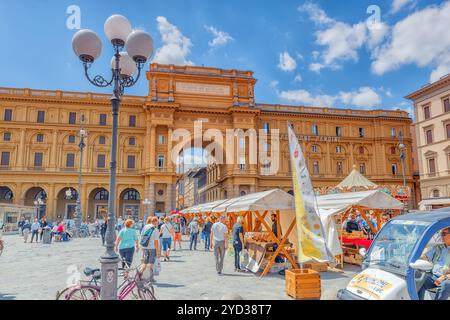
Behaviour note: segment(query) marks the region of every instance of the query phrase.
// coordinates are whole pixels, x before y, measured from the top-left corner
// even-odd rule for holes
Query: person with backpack
[[[157,259],[160,260],[160,245],[159,243],[160,233],[158,230],[158,217],[148,217],[146,226],[143,229],[141,235],[140,245],[142,249],[143,256],[142,261],[142,265],[140,271],[143,274],[148,267],[150,274],[149,282],[155,283],[156,281],[154,278],[154,269],[153,269]]]
[[[22,227],[24,240],[24,243],[27,243],[28,238],[29,234],[31,231],[31,225],[29,221],[30,220],[26,220]]]
[[[179,246],[179,249],[182,250],[181,242],[182,238],[182,229],[180,221],[181,220],[177,217],[175,217],[173,221],[174,237],[174,251],[176,251],[176,246],[178,242]]]
[[[164,260],[165,261],[171,260],[170,259],[170,251],[171,247],[172,239],[174,236],[174,230],[171,224],[170,225],[170,220],[167,216],[164,220],[164,222],[159,229],[161,237],[163,250]]]
[[[197,241],[199,233],[199,226],[197,217],[195,217],[191,222],[189,225],[190,237],[190,249],[192,252],[192,248],[194,245],[194,250],[197,250]]]

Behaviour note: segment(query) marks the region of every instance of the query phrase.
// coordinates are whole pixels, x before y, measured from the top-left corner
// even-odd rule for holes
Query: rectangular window
[[[99,139],[99,144],[101,145],[105,145],[105,140],[106,140],[104,136],[100,136]]]
[[[270,127],[269,123],[265,122],[264,124],[263,122],[263,130],[267,132],[265,133],[269,133],[270,129]]]
[[[71,153],[68,153],[66,159],[66,167],[68,168],[72,168],[74,167],[75,159],[75,154]]]
[[[163,145],[161,144],[165,144],[165,136],[163,135],[159,135],[158,140],[158,144]]]
[[[34,158],[34,167],[42,167],[43,161],[43,153],[40,152],[36,152]]]
[[[396,128],[391,128],[391,136],[392,138],[396,138]]]
[[[343,172],[343,167],[342,162],[337,162],[337,174],[342,174]]]
[[[450,124],[447,124],[446,127],[447,139],[450,139]]]
[[[128,156],[127,167],[129,169],[135,169],[135,157],[134,155],[130,155]]]
[[[37,116],[37,123],[44,123],[45,121],[45,111],[38,111]]]
[[[397,175],[397,163],[396,165],[395,163],[391,165],[391,170],[393,175]]]
[[[390,153],[393,155],[397,154],[396,153],[396,147],[395,146],[391,146],[390,149]]]
[[[129,140],[129,145],[131,146],[135,146],[136,144],[136,138],[132,137],[130,137]]]
[[[1,155],[1,161],[0,165],[3,166],[9,166],[10,162],[10,152],[2,152]]]
[[[100,114],[99,121],[99,125],[106,126],[107,124],[107,115],[105,114]]]
[[[429,166],[429,173],[431,174],[435,174],[436,172],[435,159],[433,158],[434,159],[430,159],[428,160]]]
[[[313,164],[313,173],[314,175],[318,175],[319,173],[319,165],[318,161],[314,161]]]
[[[165,157],[162,155],[161,154],[158,158],[158,167],[160,168],[164,168],[165,166]]]
[[[361,146],[357,149],[359,149],[359,154],[364,154],[365,150],[363,146]]]
[[[342,131],[341,127],[336,127],[336,135],[337,137],[341,137],[342,135]]]
[[[313,145],[312,147],[312,151],[313,153],[317,153],[318,152],[318,148],[317,145]]]
[[[427,144],[429,144],[433,143],[433,137],[432,130],[427,130],[426,133],[426,138]]]
[[[9,132],[5,132],[3,138],[4,141],[7,142],[11,141],[11,133]]]
[[[4,121],[12,121],[12,109],[5,109],[4,112]]]
[[[37,134],[36,139],[37,142],[40,143],[44,142],[44,135],[42,134]]]
[[[423,108],[424,114],[424,118],[425,120],[430,118],[431,116],[430,110],[430,106],[426,106]]]
[[[360,164],[360,172],[361,174],[365,174],[366,172],[366,168],[364,163]]]
[[[74,144],[76,139],[77,138],[73,135],[71,135],[68,137],[68,141],[70,144]]]
[[[104,154],[99,154],[97,158],[97,168],[105,168],[105,160],[106,158]]]
[[[444,112],[450,112],[450,98],[445,98],[447,99],[444,99],[443,103],[444,105]]]
[[[69,115],[69,124],[76,124],[76,112],[70,112]]]
[[[364,138],[365,136],[365,129],[363,128],[359,128],[359,136],[360,138]]]
[[[342,147],[340,146],[336,146],[336,153],[340,153],[338,154],[342,153]]]
[[[129,127],[136,127],[136,116],[134,115],[130,115],[129,118]]]
[[[316,136],[320,135],[319,134],[318,126],[316,125],[312,125],[312,135]]]

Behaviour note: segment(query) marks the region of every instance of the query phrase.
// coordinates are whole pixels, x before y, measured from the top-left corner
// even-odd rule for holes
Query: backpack
[[[151,237],[153,233],[156,228],[154,227],[149,228],[144,235],[143,234],[140,241],[140,245],[143,247],[148,247]]]

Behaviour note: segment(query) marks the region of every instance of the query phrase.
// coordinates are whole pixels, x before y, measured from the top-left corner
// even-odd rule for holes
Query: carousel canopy
[[[250,211],[283,210],[295,208],[293,196],[279,189],[274,189],[272,190],[250,194],[241,197],[225,200],[221,200],[196,206],[183,210],[182,213],[204,213],[208,212],[223,213]]]
[[[354,166],[352,171],[337,187],[337,188],[346,189],[350,189],[356,187],[366,187],[364,188],[372,187],[376,187],[377,185],[369,180],[365,177],[358,171],[357,171],[355,166]]]

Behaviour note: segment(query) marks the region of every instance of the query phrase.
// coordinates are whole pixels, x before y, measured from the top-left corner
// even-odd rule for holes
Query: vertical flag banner
[[[323,227],[315,206],[315,196],[314,191],[302,150],[295,133],[288,124],[289,146],[291,161],[293,179],[297,227],[298,245],[298,262],[302,263],[311,261],[326,262],[334,260],[326,246],[326,242]]]

